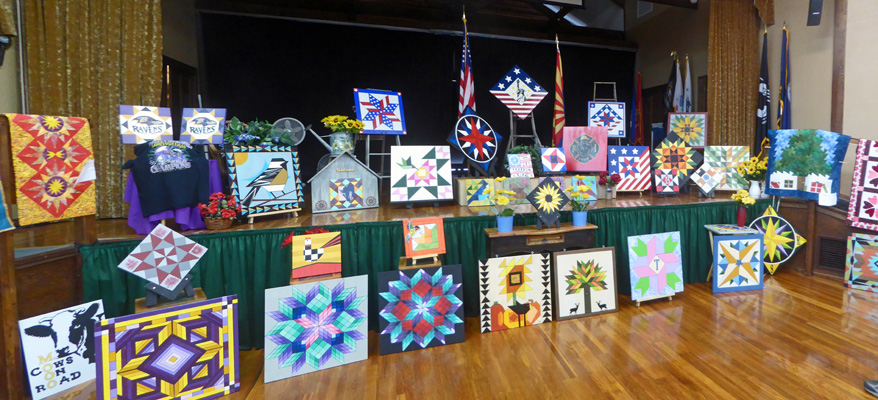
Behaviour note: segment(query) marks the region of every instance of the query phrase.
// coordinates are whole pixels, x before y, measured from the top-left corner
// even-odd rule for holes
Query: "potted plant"
[[[615,192],[614,188],[621,180],[621,176],[617,173],[610,175],[605,171],[601,171],[599,175],[599,184],[606,186],[606,194],[605,199],[609,200],[611,199],[615,199]]]
[[[748,191],[743,189],[739,190],[730,197],[737,202],[739,206],[737,212],[737,225],[740,227],[744,227],[746,223],[747,215],[746,208],[744,207],[755,204],[755,199],[751,197]]]
[[[492,211],[497,217],[498,232],[508,232],[512,231],[514,211],[510,206],[510,204],[515,192],[509,190],[497,189],[495,191],[494,202],[497,207],[491,207]]]
[[[212,194],[209,198],[209,204],[199,204],[198,207],[208,230],[216,230],[229,228],[232,224],[233,220],[237,217],[241,210],[234,197],[230,195],[225,195],[220,192]]]
[[[763,198],[763,190],[760,186],[765,179],[767,171],[767,159],[758,160],[760,159],[757,157],[752,157],[751,159],[743,162],[737,167],[737,171],[747,180],[750,182],[749,195],[752,199]]]
[[[329,128],[332,132],[330,141],[332,149],[332,154],[340,154],[354,150],[356,139],[356,134],[361,133],[364,127],[363,122],[355,119],[349,119],[349,117],[340,115],[330,115],[321,120],[325,127]]]
[[[576,226],[583,226],[587,225],[587,214],[589,206],[593,204],[595,201],[585,200],[594,194],[593,190],[587,185],[582,184],[582,185],[568,187],[568,188],[564,190],[570,193],[572,209],[573,225]]]
[[[294,145],[291,133],[281,134],[275,134],[273,131],[273,124],[266,121],[255,120],[248,123],[241,122],[237,117],[233,117],[229,121],[224,134],[224,142],[237,146],[265,146]]]

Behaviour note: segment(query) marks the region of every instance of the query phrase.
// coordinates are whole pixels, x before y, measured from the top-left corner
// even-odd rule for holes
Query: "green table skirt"
[[[214,233],[188,236],[210,249],[191,272],[194,287],[202,287],[208,298],[236,294],[239,299],[239,335],[241,348],[262,347],[264,326],[264,289],[288,285],[291,269],[291,249],[279,247],[283,239],[293,230],[299,235],[311,227]],[[710,245],[704,224],[735,223],[737,204],[731,201],[669,206],[650,206],[627,208],[608,208],[590,211],[587,220],[600,228],[596,231],[596,247],[614,246],[616,254],[616,280],[620,294],[630,294],[627,237],[644,234],[677,231],[681,233],[685,283],[704,282],[710,266]],[[371,330],[377,329],[378,319],[376,284],[377,273],[397,269],[399,258],[404,255],[402,222],[398,221],[329,225],[329,230],[342,232],[344,276],[368,274],[370,283],[369,322]],[[84,302],[102,299],[108,318],[133,313],[135,299],[145,295],[144,281],[116,267],[133,249],[140,240],[88,245],[80,248],[83,264]],[[445,260],[446,265],[463,264],[464,312],[469,317],[478,317],[477,267],[479,258],[485,258],[486,237],[482,230],[496,226],[496,219],[492,216],[445,218],[446,253]],[[747,208],[749,221],[761,215],[770,203],[768,199]],[[515,225],[532,225],[536,223],[536,214],[515,215]],[[561,222],[571,222],[571,212],[562,212]]]

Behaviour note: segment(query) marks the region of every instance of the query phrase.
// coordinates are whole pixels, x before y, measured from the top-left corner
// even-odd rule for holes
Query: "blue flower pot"
[[[511,232],[513,228],[513,216],[503,217],[498,215],[497,220],[498,232]]]
[[[587,217],[588,211],[574,211],[572,212],[573,218],[573,225],[576,226],[585,226],[587,223]]]

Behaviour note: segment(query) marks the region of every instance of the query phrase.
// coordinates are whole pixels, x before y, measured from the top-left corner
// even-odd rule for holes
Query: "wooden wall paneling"
[[[815,245],[807,235],[808,222],[809,218],[808,205],[806,201],[792,198],[783,198],[780,205],[776,211],[781,216],[789,222],[796,230],[800,234],[809,242],[803,246],[798,248],[792,258],[788,261],[780,266],[779,269],[788,268],[794,268],[807,275],[805,266],[807,258],[805,250],[807,246]]]
[[[79,253],[73,245],[15,259],[15,278],[18,303],[18,318],[23,319],[65,308],[81,304],[83,299],[81,269],[81,258]]]
[[[4,364],[2,368],[2,382],[0,382],[0,399],[19,399],[24,397],[22,361],[17,322],[18,324],[17,296],[15,280],[13,231],[0,232],[0,355],[0,363]],[[14,178],[11,160],[11,146],[8,120],[3,116],[0,120],[0,180],[2,180],[7,198],[14,193]],[[10,207],[12,202],[7,203]],[[8,185],[12,185],[10,190]]]

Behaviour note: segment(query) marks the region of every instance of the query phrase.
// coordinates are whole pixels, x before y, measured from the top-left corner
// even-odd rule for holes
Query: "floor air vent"
[[[818,251],[819,256],[818,263],[818,267],[844,272],[845,267],[847,244],[847,239],[842,239],[826,237],[820,237]]]

